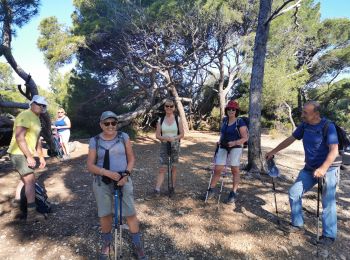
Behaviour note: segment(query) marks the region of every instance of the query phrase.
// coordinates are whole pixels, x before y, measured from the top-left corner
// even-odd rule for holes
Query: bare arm
[[[127,166],[126,170],[130,171],[131,172],[134,166],[135,162],[135,156],[132,147],[131,141],[128,139],[125,143],[126,154],[127,160]]]
[[[42,147],[40,138],[39,137],[36,148],[40,163],[39,168],[44,168],[46,166],[46,162],[44,157]]]
[[[178,119],[179,121],[178,120],[179,126],[179,136],[178,134],[175,138],[175,140],[179,140],[183,138],[184,136],[184,130],[182,122],[180,118]]]
[[[272,158],[275,154],[284,149],[290,145],[296,140],[295,137],[291,136],[282,141],[277,147],[276,147],[265,155],[265,158],[268,160]]]
[[[314,177],[318,177],[316,178],[322,177],[325,175],[328,169],[334,161],[338,154],[339,154],[338,149],[338,144],[330,144],[329,147],[329,152],[327,156],[325,161],[323,163],[319,168],[315,170],[314,175]]]
[[[235,141],[233,141],[229,142],[229,146],[233,146],[242,145],[248,140],[248,130],[246,126],[241,126],[239,129],[241,138]]]

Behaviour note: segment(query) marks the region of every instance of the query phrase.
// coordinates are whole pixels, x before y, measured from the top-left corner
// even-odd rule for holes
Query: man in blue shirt
[[[323,210],[322,215],[322,235],[320,238],[319,243],[327,246],[332,244],[335,240],[337,232],[336,196],[336,188],[340,168],[332,165],[338,154],[338,141],[336,129],[333,123],[328,123],[327,133],[324,133],[324,128],[327,123],[326,119],[320,117],[320,106],[317,102],[311,101],[305,104],[302,113],[302,117],[303,123],[300,124],[290,137],[287,138],[271,151],[266,154],[266,159],[271,159],[276,153],[292,144],[297,139],[303,141],[305,156],[305,166],[300,172],[295,182],[289,190],[289,198],[291,210],[291,230],[304,232],[303,226],[304,222],[302,212],[302,195],[309,190],[318,182],[318,178],[323,179],[322,206]]]

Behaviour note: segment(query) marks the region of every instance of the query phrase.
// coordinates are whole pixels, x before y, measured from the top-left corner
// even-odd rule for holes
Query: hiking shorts
[[[69,142],[70,134],[70,130],[68,129],[63,131],[58,133],[59,134],[61,143],[67,143]]]
[[[16,171],[23,177],[30,174],[34,173],[34,168],[32,168],[28,167],[28,164],[25,156],[24,155],[10,154],[11,161]]]
[[[105,184],[102,180],[101,176],[94,176],[93,186],[93,190],[97,204],[98,214],[99,217],[104,217],[113,214],[114,210],[114,190],[113,183]],[[135,215],[136,213],[134,202],[133,191],[133,186],[131,178],[129,176],[127,181],[123,187],[122,190],[123,195],[122,200],[122,216],[126,217]]]
[[[172,165],[175,167],[179,160],[180,145],[180,142],[178,141],[174,141],[176,142],[171,142],[171,154],[170,156]],[[160,146],[160,154],[159,161],[161,166],[167,165],[168,163],[168,159],[167,142],[162,142]]]
[[[218,165],[223,165],[221,166],[227,165],[233,167],[239,167],[243,148],[235,148],[231,149],[230,153],[228,154],[227,150],[223,148],[219,148],[217,154],[216,153],[215,164]]]

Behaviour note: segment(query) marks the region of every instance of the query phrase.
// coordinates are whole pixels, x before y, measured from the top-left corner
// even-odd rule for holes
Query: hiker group
[[[104,111],[99,119],[99,125],[103,132],[90,139],[87,166],[89,172],[93,174],[93,190],[97,205],[97,210],[101,227],[101,247],[99,259],[109,259],[113,245],[113,223],[115,228],[119,226],[119,237],[115,235],[114,248],[116,252],[118,243],[120,256],[122,248],[122,217],[126,218],[127,223],[135,253],[139,259],[147,259],[143,245],[143,241],[136,212],[133,193],[132,173],[136,159],[133,150],[128,134],[118,131],[118,117],[113,111]],[[291,232],[304,232],[304,224],[302,210],[302,196],[315,185],[321,183],[322,220],[322,235],[317,237],[319,245],[328,246],[335,241],[337,233],[336,188],[339,176],[339,165],[337,161],[339,143],[335,124],[321,117],[319,103],[311,101],[304,105],[302,113],[302,122],[290,136],[265,155],[266,160],[272,162],[275,154],[292,144],[296,140],[303,140],[305,156],[305,166],[301,170],[296,180],[289,190],[289,199],[291,210],[291,221],[290,228]],[[17,191],[24,185],[25,195],[27,202],[27,221],[35,221],[43,219],[43,215],[36,211],[35,196],[35,183],[34,170],[36,163],[34,158],[35,150],[39,158],[39,168],[43,168],[46,164],[39,138],[41,129],[39,115],[45,112],[48,104],[44,97],[35,95],[31,101],[29,109],[20,113],[16,118],[14,125],[13,137],[8,151],[12,162],[20,177],[20,182]],[[224,169],[229,168],[232,174],[232,188],[225,203],[235,203],[237,198],[240,179],[239,169],[243,146],[249,138],[248,127],[248,122],[239,117],[239,103],[232,100],[225,107],[225,117],[220,130],[220,136],[214,158],[214,168],[204,200],[210,199],[222,192],[216,187]],[[156,137],[160,141],[159,168],[153,192],[155,196],[161,196],[161,187],[168,172],[168,193],[171,198],[176,192],[176,184],[177,164],[179,160],[180,142],[184,135],[181,119],[176,116],[175,112],[176,108],[174,100],[167,99],[164,105],[165,115],[157,120]]]

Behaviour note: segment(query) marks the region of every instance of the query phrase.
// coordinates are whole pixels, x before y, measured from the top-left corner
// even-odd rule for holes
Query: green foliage
[[[18,102],[22,102],[24,103],[28,101],[18,92],[17,87],[14,82],[14,79],[12,75],[12,71],[8,64],[0,62],[0,98],[6,101]],[[0,112],[4,112],[12,114],[17,114],[19,110],[18,109],[8,108],[1,108]]]
[[[10,23],[12,26],[13,33],[15,33],[15,28],[16,26],[20,28],[27,23],[38,13],[39,3],[40,5],[40,0],[21,0],[19,1],[0,1],[0,25],[2,26],[5,21]],[[4,38],[3,37],[2,33],[3,31],[1,27],[0,34],[0,39]]]
[[[71,62],[73,56],[77,50],[79,46],[83,46],[84,39],[83,37],[71,35],[69,31],[61,24],[59,24],[56,17],[49,17],[42,20],[39,25],[40,35],[38,39],[37,44],[38,48],[44,53],[45,60],[51,72],[55,71],[59,67],[63,65]]]
[[[328,118],[336,122],[347,129],[350,129],[350,79],[344,79],[342,80],[330,85],[324,85],[318,88],[315,88],[309,91],[309,95],[310,99],[319,101],[322,107],[322,114]]]
[[[210,127],[210,130],[217,131],[219,131],[221,121],[220,114],[220,109],[218,107],[214,107],[211,112],[210,117],[208,119],[208,123]]]

